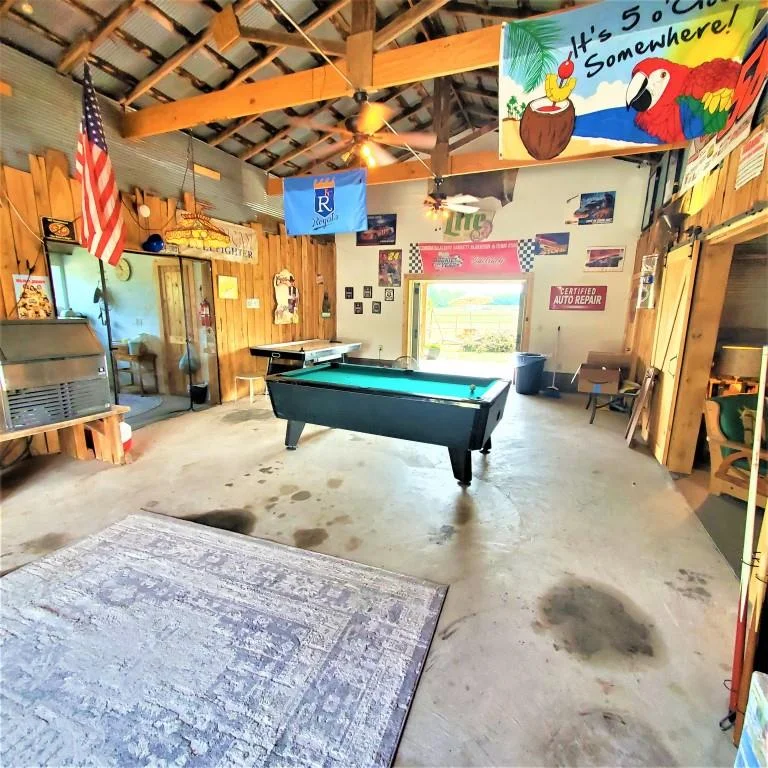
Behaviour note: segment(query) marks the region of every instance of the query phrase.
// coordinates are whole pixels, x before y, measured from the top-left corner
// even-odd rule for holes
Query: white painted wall
[[[568,256],[537,256],[534,271],[534,286],[529,315],[531,322],[530,350],[550,354],[554,352],[556,328],[561,325],[561,347],[558,371],[575,371],[589,350],[621,351],[633,266],[635,245],[639,235],[649,169],[621,160],[606,159],[521,169],[518,175],[513,201],[496,214],[493,239],[520,239],[534,237],[537,233],[569,231],[571,236]],[[381,358],[391,359],[403,354],[402,339],[404,316],[403,289],[396,289],[395,303],[383,302],[384,289],[377,286],[378,246],[356,247],[354,233],[336,236],[337,256],[337,278],[338,336],[342,339],[363,341],[360,356],[377,358],[382,345]],[[441,233],[423,214],[422,203],[427,187],[423,181],[370,187],[368,193],[369,213],[398,213],[396,248],[401,248],[406,267],[409,243],[441,241]],[[567,199],[579,193],[613,191],[617,192],[614,224],[580,226],[564,224]],[[552,311],[548,310],[550,286],[557,285],[608,285],[606,310],[602,312]],[[583,268],[587,246],[625,246],[626,254],[623,272],[586,273]],[[381,315],[371,315],[370,299],[362,299],[363,285],[374,285],[374,299],[383,301]],[[344,286],[355,287],[355,299],[364,301],[364,315],[353,315],[353,301],[344,299]]]

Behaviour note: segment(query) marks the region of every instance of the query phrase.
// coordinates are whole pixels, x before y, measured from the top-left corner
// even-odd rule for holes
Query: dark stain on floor
[[[46,554],[62,547],[72,540],[68,534],[64,533],[49,533],[31,540],[22,544],[20,550],[21,552],[33,554]]]
[[[555,766],[674,766],[678,763],[664,745],[661,737],[649,724],[631,716],[601,709],[595,709],[574,713],[561,719],[556,731],[547,741],[545,748],[546,759],[541,762]]]
[[[228,483],[224,483],[225,487],[233,487],[234,483],[230,482]]]
[[[462,526],[468,523],[472,518],[475,508],[472,498],[465,494],[458,498],[455,508],[455,514],[454,519],[457,526]]]
[[[222,423],[232,424],[241,423],[254,420],[265,420],[271,417],[271,412],[264,410],[250,409],[252,410],[238,410],[228,413],[220,419]]]
[[[264,478],[258,480],[258,484],[264,484],[268,481]]]
[[[345,550],[349,552],[353,551],[359,548],[362,543],[363,543],[361,538],[353,536],[346,541],[345,546]]]
[[[345,524],[351,522],[351,517],[347,514],[342,514],[335,517],[328,521],[327,525],[330,526],[336,524],[340,524],[338,523]]]
[[[258,471],[263,474],[272,474],[273,470],[273,467],[269,466],[264,466],[266,467],[260,467]]]
[[[563,648],[568,652],[583,659],[589,659],[600,652],[602,658],[613,656],[651,658],[657,655],[659,642],[655,636],[652,622],[647,618],[623,595],[610,593],[604,586],[569,577],[548,591],[540,600],[540,621],[534,623],[534,627],[548,630],[555,636],[555,649]]]
[[[323,528],[311,528],[309,529],[298,529],[293,532],[295,546],[303,549],[317,547],[328,538],[328,532]]]
[[[245,509],[239,508],[213,510],[200,514],[187,516],[181,519],[207,526],[244,534],[250,533],[258,519]]]
[[[144,507],[150,509],[152,509],[158,506],[159,502],[160,501],[154,500],[150,500],[146,502],[145,501]]]
[[[438,545],[442,545],[451,540],[455,533],[456,528],[452,525],[442,525],[436,534],[435,532],[431,537],[433,542]]]
[[[344,480],[343,478],[338,478],[334,477],[328,479],[326,483],[327,487],[333,489],[337,489],[343,484]]]
[[[681,568],[678,571],[675,581],[665,581],[666,585],[673,589],[686,598],[706,602],[711,598],[711,593],[705,587],[708,583],[710,577],[706,574]]]
[[[311,492],[304,490],[302,490],[295,493],[291,496],[291,501],[305,501],[311,497]]]

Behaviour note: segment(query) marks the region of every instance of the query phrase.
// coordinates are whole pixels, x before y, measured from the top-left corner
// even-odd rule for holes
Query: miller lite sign
[[[313,235],[363,231],[367,226],[366,185],[366,169],[356,169],[322,176],[291,177],[284,179],[284,205],[286,228],[289,235]]]

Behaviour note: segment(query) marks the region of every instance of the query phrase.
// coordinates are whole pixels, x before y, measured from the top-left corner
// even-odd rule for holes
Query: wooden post
[[[374,0],[354,0],[352,7],[351,33],[346,39],[348,73],[356,90],[365,90],[371,87],[373,76],[373,52],[376,15]]]

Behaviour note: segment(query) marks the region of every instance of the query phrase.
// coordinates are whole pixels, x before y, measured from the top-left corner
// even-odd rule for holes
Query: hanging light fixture
[[[188,154],[188,166],[192,171],[193,199],[193,212],[183,212],[180,217],[182,221],[177,227],[166,231],[165,236],[165,241],[183,248],[193,248],[207,250],[211,250],[228,246],[231,241],[229,236],[220,228],[216,226],[208,216],[198,211],[198,207],[196,195],[196,179],[192,139],[190,136]]]

